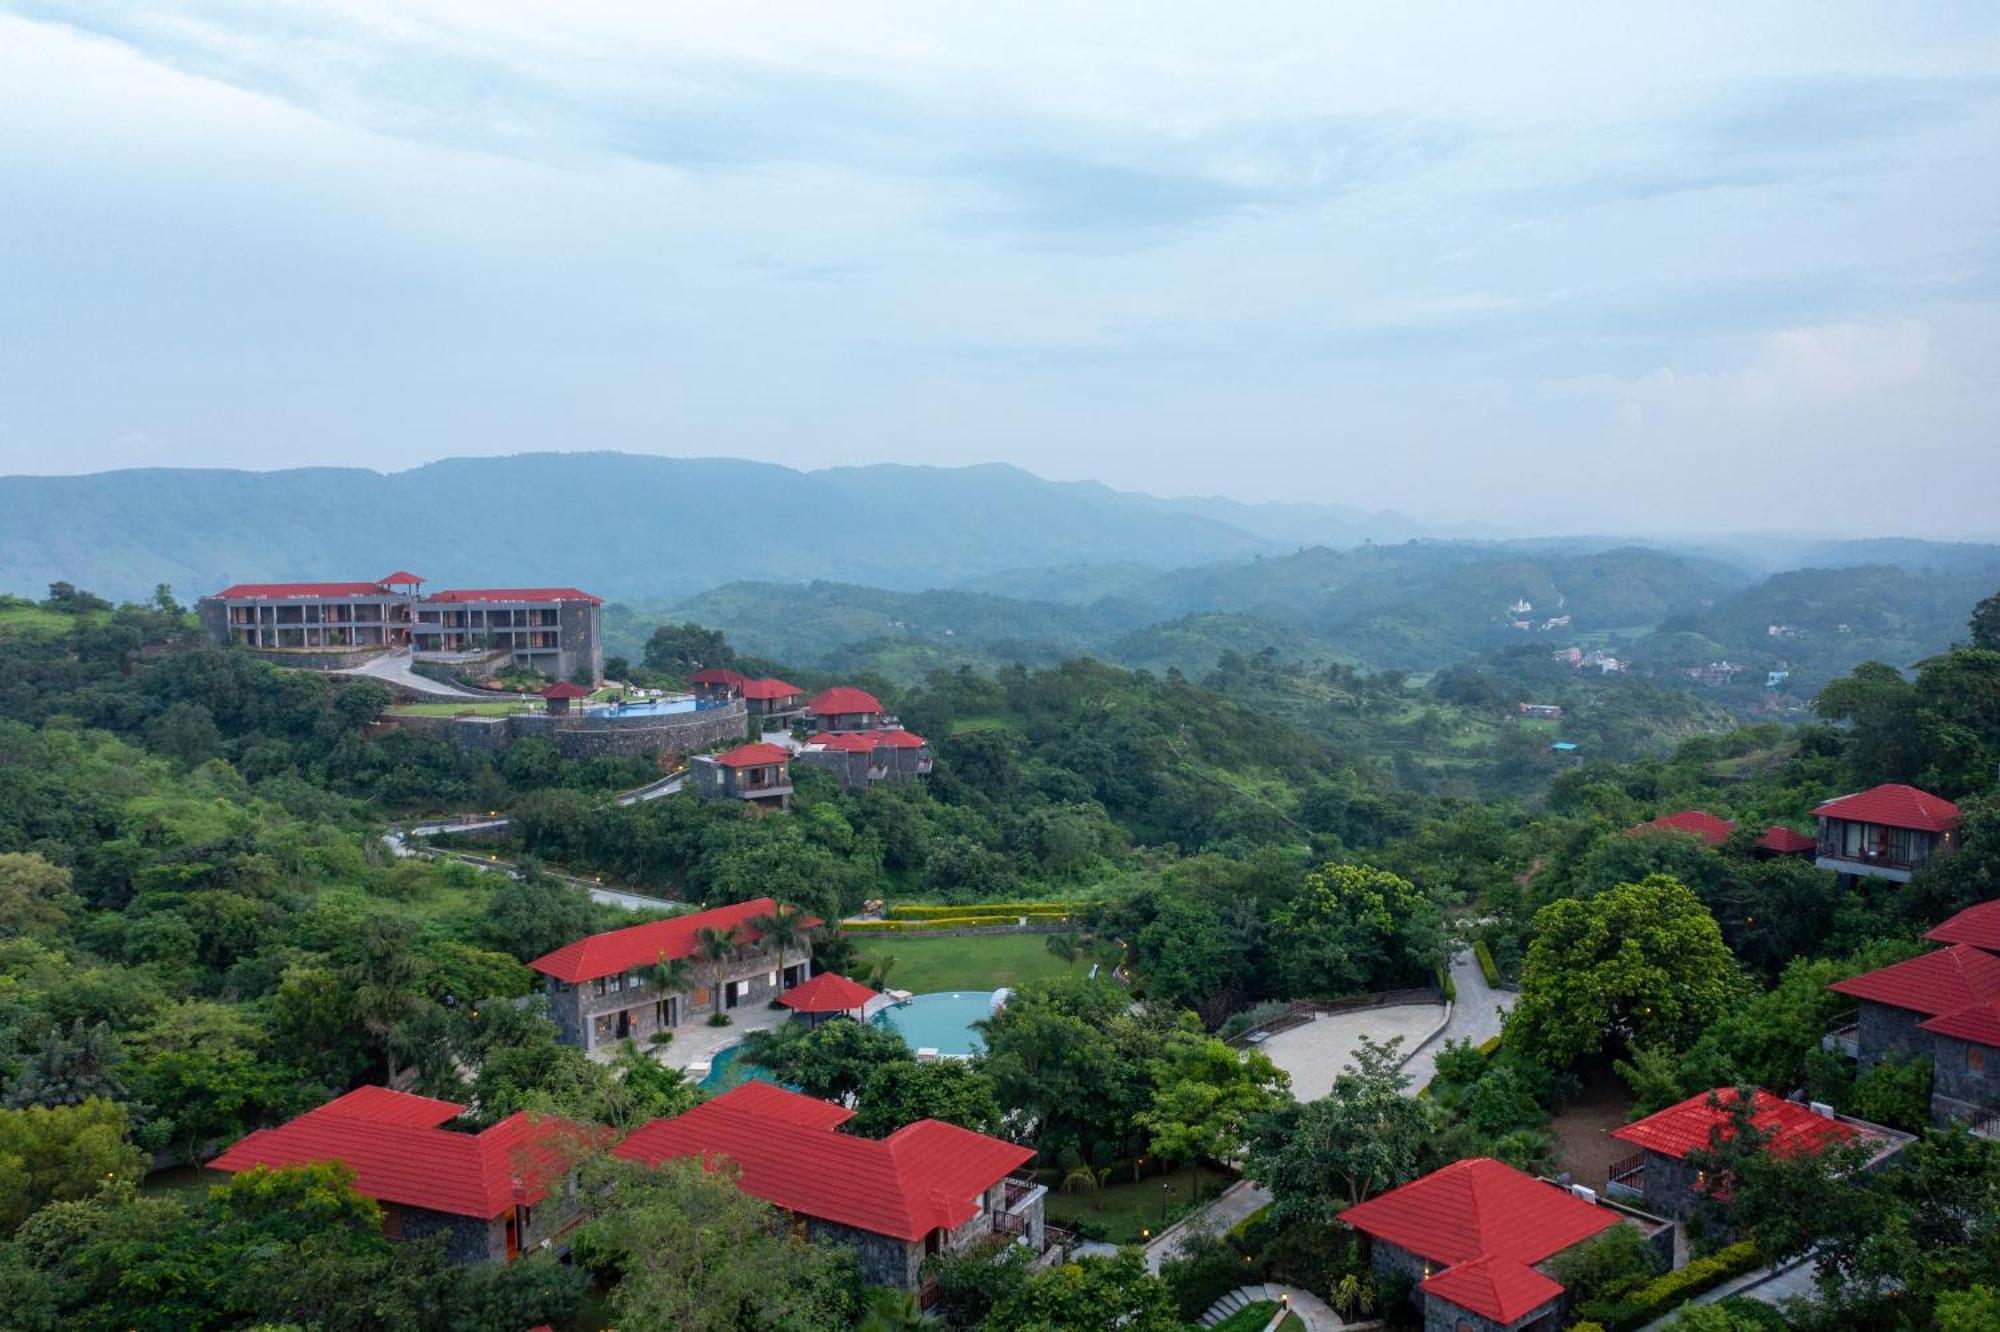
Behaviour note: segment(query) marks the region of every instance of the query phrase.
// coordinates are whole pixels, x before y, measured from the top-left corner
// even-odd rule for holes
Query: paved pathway
[[[1384,1042],[1401,1037],[1403,1051],[1410,1052],[1435,1030],[1446,1014],[1443,1004],[1413,1004],[1316,1015],[1311,1022],[1274,1034],[1258,1048],[1290,1075],[1292,1095],[1303,1103],[1327,1096],[1337,1074],[1346,1068],[1364,1037]]]
[[[449,701],[462,700],[484,702],[505,701],[505,696],[484,692],[476,692],[418,674],[412,669],[410,648],[405,647],[380,653],[363,664],[333,674],[372,678],[395,687],[424,696]]]
[[[1309,1291],[1293,1286],[1272,1283],[1242,1287],[1222,1297],[1199,1320],[1202,1326],[1211,1327],[1228,1316],[1248,1306],[1263,1302],[1282,1302],[1304,1323],[1309,1332],[1337,1332],[1348,1325],[1324,1301]]]
[[[1412,1077],[1410,1092],[1421,1090],[1434,1077],[1436,1053],[1446,1041],[1466,1039],[1476,1046],[1500,1033],[1505,1012],[1512,1007],[1517,994],[1510,990],[1497,990],[1488,985],[1469,948],[1454,958],[1451,971],[1456,997],[1449,1020],[1442,1031],[1422,1048],[1415,1051],[1404,1065],[1404,1071]]]

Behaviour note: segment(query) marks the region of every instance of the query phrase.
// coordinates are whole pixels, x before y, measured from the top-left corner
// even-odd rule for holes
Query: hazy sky
[[[1013,461],[1044,475],[1153,491],[1328,500],[1545,527],[1795,528],[1944,535],[2000,533],[2000,6],[1791,4],[1188,4],[552,3],[548,0],[0,0],[0,472],[69,472],[138,465],[408,464],[452,454],[591,448],[746,456],[808,467],[876,461]]]

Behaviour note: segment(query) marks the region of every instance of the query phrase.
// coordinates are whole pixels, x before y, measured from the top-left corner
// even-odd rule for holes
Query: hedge
[[[1743,1241],[1691,1262],[1679,1270],[1669,1272],[1617,1298],[1593,1301],[1580,1311],[1612,1332],[1629,1332],[1651,1322],[1698,1295],[1733,1278],[1756,1269],[1763,1262],[1753,1242]]]
[[[1482,939],[1475,939],[1472,948],[1477,963],[1487,983],[1491,986],[1500,986],[1501,976],[1486,942]]]
[[[1012,916],[961,916],[939,917],[916,920],[862,920],[843,922],[841,928],[844,933],[876,933],[919,932],[974,928],[996,928],[1012,925],[1020,913]],[[1050,915],[1040,916],[1028,915],[1028,923],[1044,925],[1062,921],[1067,917]]]
[[[1455,983],[1447,968],[1441,965],[1437,971],[1437,976],[1439,988],[1447,1002],[1455,1002],[1457,997]]]
[[[887,909],[885,916],[892,919],[921,919],[984,916],[1011,916],[1045,914],[1068,915],[1075,909],[1075,903],[1045,902],[1027,903],[986,903],[950,906],[899,905]]]
[[[1495,1035],[1482,1042],[1476,1048],[1481,1055],[1491,1058],[1501,1046],[1503,1038],[1501,1035]]]

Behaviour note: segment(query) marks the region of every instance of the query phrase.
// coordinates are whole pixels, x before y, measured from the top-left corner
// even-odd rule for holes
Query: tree
[[[72,875],[70,869],[53,864],[36,853],[0,853],[0,937],[15,935],[53,937],[66,930],[72,914],[82,907],[81,901],[72,891]]]
[[[1162,1056],[1153,1062],[1152,1075],[1156,1087],[1151,1106],[1134,1120],[1151,1135],[1149,1151],[1165,1160],[1187,1164],[1202,1160],[1229,1161],[1240,1149],[1250,1119],[1270,1109],[1289,1083],[1288,1076],[1260,1051],[1241,1055],[1218,1038],[1181,1030],[1167,1038]]]
[[[970,1064],[958,1061],[920,1063],[898,1058],[876,1066],[862,1085],[856,1117],[846,1126],[849,1131],[864,1137],[882,1138],[908,1124],[925,1119],[936,1119],[978,1132],[998,1135],[1003,1120],[990,1077]]]
[[[628,1039],[622,1042],[611,1066],[615,1079],[608,1092],[606,1110],[594,1117],[619,1127],[633,1127],[657,1118],[671,1117],[692,1108],[701,1098],[701,1092],[682,1070],[666,1066]]]
[[[1272,1190],[1277,1217],[1330,1224],[1342,1210],[1413,1178],[1423,1141],[1432,1124],[1432,1108],[1423,1100],[1405,1094],[1410,1078],[1398,1071],[1400,1037],[1385,1044],[1364,1038],[1346,1068],[1337,1075],[1327,1097],[1303,1105],[1291,1102],[1260,1118],[1252,1128],[1245,1160],[1245,1175]]]
[[[1136,1249],[1126,1249],[1114,1257],[1089,1257],[1032,1274],[994,1306],[986,1325],[990,1332],[1099,1332],[1112,1327],[1125,1332],[1181,1332],[1184,1327],[1166,1284],[1149,1272]]]
[[[597,928],[597,913],[586,889],[540,874],[523,872],[520,877],[502,876],[490,895],[480,927],[487,943],[522,961],[529,961],[588,934]]]
[[[703,669],[732,667],[736,661],[736,654],[721,631],[709,629],[692,622],[659,625],[648,639],[643,651],[643,661],[651,669],[682,678]]]
[[[610,1286],[609,1302],[618,1326],[700,1332],[736,1332],[740,1329],[846,1329],[858,1310],[858,1273],[850,1254],[790,1235],[770,1206],[740,1191],[729,1167],[707,1170],[701,1162],[682,1159],[648,1167],[612,1160],[595,1161],[584,1171],[591,1216],[577,1232],[575,1247],[580,1260]]]
[[[1407,880],[1383,870],[1353,865],[1326,865],[1306,875],[1297,893],[1279,906],[1272,916],[1272,945],[1281,979],[1291,997],[1344,994],[1367,988],[1428,978],[1444,958],[1438,906]]]
[[[693,961],[685,957],[668,958],[662,951],[645,971],[651,983],[664,994],[678,994],[687,992],[693,988],[696,980],[696,968]]]
[[[1740,974],[1713,917],[1688,888],[1670,877],[1654,874],[1641,882],[1618,885],[1591,899],[1561,899],[1539,910],[1521,976],[1520,997],[1505,1023],[1508,1046],[1559,1068],[1607,1045],[1662,1044],[1679,1049],[1693,1042],[1741,990]]]
[[[1978,602],[1968,622],[1972,647],[1991,651],[2000,651],[2000,591]]]
[[[781,976],[787,965],[789,951],[805,943],[813,929],[806,924],[808,918],[805,911],[779,903],[772,912],[753,917],[746,924],[760,935],[760,942],[775,952]]]
[[[712,990],[713,1012],[718,1016],[722,1013],[723,991],[729,963],[739,956],[740,946],[737,934],[733,929],[725,930],[712,926],[702,926],[697,929],[694,943],[695,955],[709,964],[713,981]]]
[[[53,1200],[86,1198],[108,1183],[122,1179],[135,1182],[144,1176],[147,1160],[127,1139],[128,1119],[122,1106],[94,1097],[79,1105],[0,1110],[0,1232],[11,1231],[37,1209]]]
[[[857,1096],[882,1067],[896,1062],[913,1062],[909,1046],[897,1032],[868,1023],[836,1019],[805,1030],[793,1023],[772,1031],[746,1033],[742,1057],[771,1073],[778,1081],[817,1098],[846,1101]]]
[[[82,1018],[76,1018],[66,1032],[60,1027],[51,1028],[42,1044],[31,1052],[9,1087],[4,1102],[7,1107],[79,1105],[91,1099],[124,1100],[126,1092],[118,1073],[125,1055],[112,1036],[109,1024],[101,1021],[86,1030]]]

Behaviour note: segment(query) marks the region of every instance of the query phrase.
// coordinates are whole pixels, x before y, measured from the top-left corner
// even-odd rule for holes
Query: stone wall
[[[317,671],[341,671],[352,670],[369,662],[385,650],[381,645],[371,645],[354,648],[304,649],[261,649],[244,646],[242,650],[262,661],[280,666]]]
[[[431,654],[412,652],[410,662],[411,670],[418,675],[447,684],[461,684],[461,677],[472,679],[486,678],[509,664],[513,654],[504,647],[485,652]]]
[[[852,1250],[859,1259],[864,1283],[914,1291],[921,1285],[920,1269],[924,1255],[922,1242],[913,1242],[817,1218],[807,1218],[807,1232],[812,1242],[840,1244]]]
[[[535,736],[548,740],[565,759],[585,759],[601,755],[686,754],[739,738],[746,724],[743,706],[740,700],[725,705],[688,712],[615,718],[586,714],[552,717],[544,713],[517,713],[498,716],[473,715],[464,717],[398,716],[392,719],[399,728],[437,734],[463,749],[498,754],[518,739]]]
[[[445,1237],[445,1256],[449,1263],[466,1265],[505,1260],[504,1221],[489,1221],[406,1206],[400,1208],[403,1239],[420,1240],[442,1233]]]
[[[1933,1035],[1933,1118],[1941,1126],[1957,1121],[1971,1119],[2000,1109],[2000,1050],[1948,1036]],[[1975,1057],[1983,1067],[1972,1067]]]
[[[593,685],[603,680],[603,657],[601,623],[601,607],[591,603],[565,602],[558,609],[558,640],[562,670],[565,680],[587,673],[588,682]]]
[[[1931,1054],[1932,1036],[1918,1028],[1923,1016],[1907,1010],[1865,1000],[1860,1003],[1857,1036],[1857,1071],[1866,1072],[1891,1053],[1903,1059]]]

